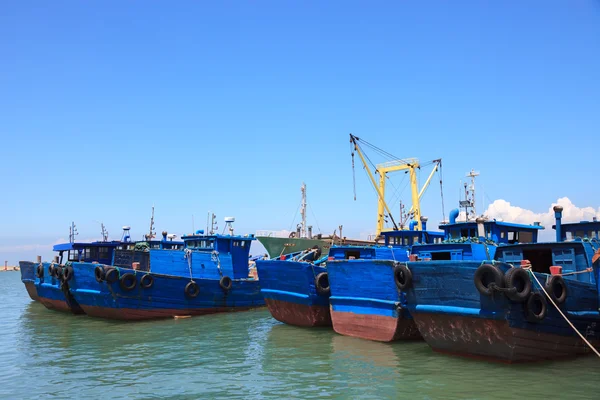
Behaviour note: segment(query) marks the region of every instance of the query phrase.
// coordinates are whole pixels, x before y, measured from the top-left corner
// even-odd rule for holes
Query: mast
[[[103,242],[107,242],[108,240],[108,232],[105,227],[103,223],[101,223],[101,230],[102,240]]]
[[[470,185],[465,182],[464,185],[464,190],[465,200],[459,201],[460,207],[464,207],[465,211],[465,215],[466,221],[468,221],[476,218],[477,216],[475,200],[475,177],[479,175],[479,172],[472,170],[465,176],[471,178],[471,182]]]
[[[307,204],[306,199],[306,186],[304,182],[303,181],[301,188],[302,200],[300,213],[301,211],[301,226],[300,237],[303,238],[307,236],[306,233],[306,208]]]
[[[74,239],[77,234],[78,236],[78,233],[75,225],[73,221],[70,227],[69,239],[70,243],[74,243]]]
[[[146,235],[146,240],[151,240],[155,237],[154,226],[154,204],[152,207],[152,211],[151,216],[149,233],[150,234]]]

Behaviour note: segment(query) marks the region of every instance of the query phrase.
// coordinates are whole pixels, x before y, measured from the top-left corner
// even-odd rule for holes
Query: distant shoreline
[[[1,267],[0,268],[0,272],[9,272],[20,271],[20,268],[17,266],[7,266],[5,270],[5,267],[3,266]]]

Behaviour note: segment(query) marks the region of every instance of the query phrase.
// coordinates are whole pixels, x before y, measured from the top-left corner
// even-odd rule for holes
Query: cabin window
[[[98,248],[98,258],[101,259],[108,259],[109,257],[109,248],[105,247],[102,247]]]
[[[575,236],[579,238],[584,238],[584,231],[578,230],[580,231],[576,231],[575,234]]]
[[[474,237],[478,236],[475,234],[475,229],[471,229],[465,228],[466,229],[461,229],[461,236],[464,237]]]
[[[69,250],[68,255],[68,260],[71,261],[79,261],[79,254],[78,250]]]
[[[501,239],[504,239],[505,237],[506,236],[504,231],[501,231],[500,236]]]
[[[438,260],[451,260],[451,253],[449,252],[432,252],[431,255],[431,260],[437,261]]]
[[[520,231],[518,234],[518,238],[520,243],[532,243],[533,241],[533,232],[525,231]]]
[[[553,265],[553,257],[551,249],[547,248],[548,249],[523,249],[523,259],[531,261],[532,268],[533,272],[550,274],[549,266]]]
[[[573,233],[571,231],[567,231],[565,235],[566,240],[572,240],[573,238]]]
[[[360,257],[360,251],[358,250],[349,250],[345,252],[345,259],[359,259]]]

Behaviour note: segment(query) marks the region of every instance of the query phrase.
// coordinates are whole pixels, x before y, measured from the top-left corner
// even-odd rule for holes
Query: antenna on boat
[[[121,239],[121,242],[129,242],[130,236],[129,232],[131,228],[129,227],[131,226],[123,226],[122,229],[123,231]]]
[[[472,169],[466,176],[471,178],[471,182],[470,185],[465,182],[464,187],[465,200],[461,200],[459,203],[460,207],[465,207],[465,214],[466,222],[477,217],[475,201],[475,177],[479,175],[479,172],[477,172]]]
[[[302,197],[301,210],[300,209],[301,217],[301,224],[300,233],[299,237],[303,238],[307,236],[306,231],[306,209],[307,205],[306,198],[306,186],[304,182],[303,181],[301,188]]]
[[[223,230],[223,234],[228,227],[229,229],[229,233],[232,237],[233,236],[234,230],[233,226],[233,222],[235,222],[235,218],[233,217],[225,217],[224,220],[226,225],[225,226]]]
[[[74,239],[77,234],[78,236],[78,232],[74,223],[73,221],[70,227],[69,239],[70,243],[74,243]]]
[[[211,217],[211,227],[209,233],[211,235],[213,235],[218,229],[216,218],[216,216],[214,213],[210,212],[209,214]],[[207,229],[208,231],[208,226]]]
[[[154,230],[154,206],[153,204],[152,209],[150,224],[150,228],[149,233],[148,235],[145,235],[146,240],[151,240],[155,237],[156,233]]]
[[[102,240],[103,242],[107,242],[108,240],[108,236],[109,234],[105,227],[103,223],[101,221],[101,228]]]

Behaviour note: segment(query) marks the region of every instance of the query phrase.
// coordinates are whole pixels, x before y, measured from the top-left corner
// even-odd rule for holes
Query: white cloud
[[[600,207],[596,209],[592,207],[579,207],[572,203],[570,199],[566,197],[561,197],[554,203],[550,205],[547,211],[539,213],[513,205],[509,202],[502,199],[496,200],[489,205],[484,215],[491,218],[500,218],[507,222],[530,224],[534,222],[540,222],[546,229],[539,234],[544,239],[549,239],[554,237],[554,231],[551,226],[555,223],[553,207],[558,204],[563,207],[562,223],[567,223],[578,222],[584,220],[590,221],[595,217],[600,218]]]

